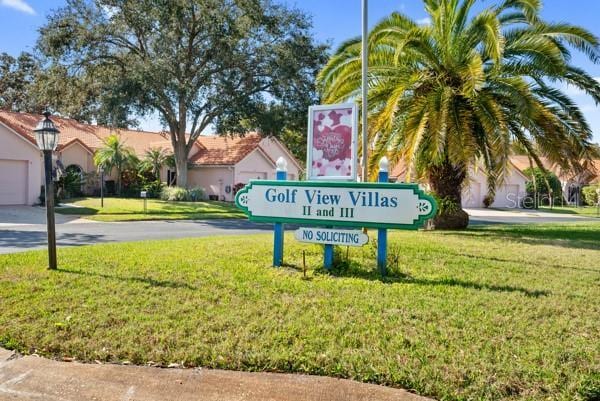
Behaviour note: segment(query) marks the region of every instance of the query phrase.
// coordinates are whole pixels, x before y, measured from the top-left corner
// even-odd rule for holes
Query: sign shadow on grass
[[[67,269],[59,267],[58,272],[94,277],[98,277],[110,280],[114,280],[126,282],[132,282],[144,284],[150,287],[156,287],[178,289],[198,290],[198,288],[186,283],[168,280],[160,280],[148,277],[123,276],[98,273],[81,270]]]

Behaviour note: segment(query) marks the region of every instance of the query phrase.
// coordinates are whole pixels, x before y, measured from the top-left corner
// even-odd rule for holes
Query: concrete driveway
[[[25,225],[46,224],[46,209],[42,207],[32,206],[0,206],[0,228],[7,227]],[[89,220],[82,219],[77,216],[56,214],[56,223],[59,224],[89,222]]]
[[[576,215],[553,213],[532,210],[520,209],[496,209],[474,208],[464,208],[469,215],[471,224],[525,224],[548,223],[583,222],[596,222],[600,225],[600,219],[598,218]]]

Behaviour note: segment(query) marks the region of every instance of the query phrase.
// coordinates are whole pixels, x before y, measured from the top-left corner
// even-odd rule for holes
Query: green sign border
[[[304,181],[266,180],[251,180],[248,184],[236,194],[235,200],[236,206],[246,213],[250,221],[276,223],[289,223],[319,226],[346,227],[359,227],[393,229],[410,229],[415,230],[421,227],[425,221],[434,217],[437,212],[437,204],[434,198],[420,189],[417,184],[380,183],[374,182],[363,183],[351,182]],[[419,199],[425,199],[430,201],[432,205],[432,209],[429,214],[421,216],[411,224],[375,223],[363,221],[339,221],[295,218],[260,216],[254,216],[248,209],[239,203],[239,197],[249,191],[254,185],[261,186],[322,187],[359,188],[366,189],[412,189]]]

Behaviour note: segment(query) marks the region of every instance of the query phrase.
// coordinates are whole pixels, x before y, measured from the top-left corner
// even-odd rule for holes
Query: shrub
[[[237,193],[238,192],[245,187],[246,184],[242,183],[238,183],[234,185],[233,190],[233,195],[235,196]]]
[[[552,190],[553,200],[553,204],[559,203],[562,198],[562,189],[560,181],[554,173],[550,172],[545,173],[540,168],[536,167],[532,169],[530,168],[524,170],[524,174],[531,179],[535,175],[537,186],[537,194],[534,198],[534,192],[533,179],[526,184],[526,189],[527,195],[534,199],[536,199],[540,205],[548,206],[550,203],[550,196],[546,182],[547,180]],[[537,205],[533,205],[534,209]]]
[[[195,187],[189,190],[188,191],[188,200],[193,202],[200,201],[204,199],[205,199],[205,192],[204,188],[199,187]]]
[[[205,190],[200,187],[196,187],[188,190],[188,189],[180,187],[163,187],[160,193],[160,199],[168,201],[190,201],[194,202],[203,200],[205,197]]]
[[[594,185],[583,187],[581,191],[583,200],[586,204],[590,206],[594,206],[597,205],[598,201],[598,195],[596,191],[600,188],[600,184],[598,185]]]
[[[188,191],[186,188],[178,187],[164,187],[160,194],[160,199],[168,201],[186,201],[188,198]]]
[[[142,190],[147,191],[147,196],[150,198],[157,198],[161,195],[163,188],[164,184],[161,181],[157,180],[156,181],[152,181],[147,183],[142,186]]]

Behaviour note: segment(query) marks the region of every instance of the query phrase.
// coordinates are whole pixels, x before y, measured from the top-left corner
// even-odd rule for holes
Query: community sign
[[[417,229],[428,219],[434,217],[436,210],[435,201],[415,184],[336,182],[280,181],[253,180],[236,194],[236,205],[245,212],[251,221],[264,222],[307,224],[322,226],[368,227],[377,228]]]

